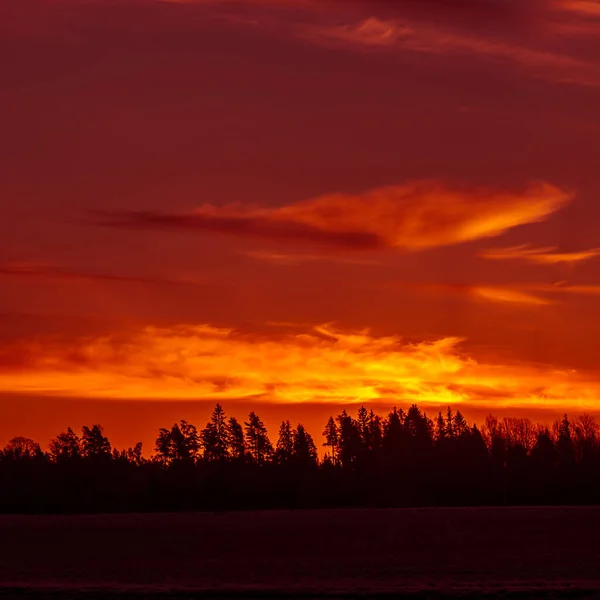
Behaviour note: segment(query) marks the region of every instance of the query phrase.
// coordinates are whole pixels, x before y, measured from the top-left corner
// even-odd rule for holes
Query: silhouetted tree
[[[360,437],[362,443],[365,448],[368,446],[369,434],[369,414],[367,410],[363,405],[357,411],[356,427]]]
[[[30,459],[43,457],[43,453],[38,443],[29,438],[19,436],[11,439],[5,447],[3,451],[4,457],[11,460]]]
[[[417,405],[413,404],[407,412],[404,424],[404,428],[412,438],[416,441],[419,446],[424,447],[428,446],[432,440],[432,424],[425,413],[422,413],[419,409]]]
[[[336,423],[333,417],[329,417],[327,424],[323,433],[326,441],[322,444],[329,449],[328,457],[329,455],[334,465],[338,462],[339,448],[339,431]]]
[[[574,461],[574,451],[572,441],[571,423],[566,413],[564,415],[561,421],[555,423],[554,428],[556,435],[556,443],[559,461],[563,467],[571,467]]]
[[[81,458],[82,454],[81,445],[81,441],[78,435],[74,432],[72,428],[68,427],[66,432],[61,433],[49,443],[49,454],[52,460],[56,462]]]
[[[196,427],[182,419],[179,424],[174,424],[170,430],[162,428],[156,441],[155,448],[159,461],[164,464],[168,464],[174,461],[192,461],[196,459],[200,448],[200,442]]]
[[[339,432],[339,459],[342,467],[349,468],[355,467],[359,456],[361,452],[362,439],[358,425],[354,419],[344,410],[337,417],[338,428]]]
[[[248,422],[245,423],[245,435],[247,450],[252,460],[258,464],[263,464],[269,460],[273,454],[273,447],[268,437],[266,427],[253,410],[249,415]]]
[[[312,437],[306,430],[302,424],[299,424],[293,434],[293,443],[292,447],[293,453],[293,458],[298,462],[302,464],[311,464],[316,465],[318,460],[317,449]]]
[[[142,454],[143,446],[142,442],[138,442],[133,448],[128,448],[126,452],[126,458],[128,462],[137,466],[141,465],[145,462]]]
[[[289,420],[287,421],[282,421],[280,428],[275,451],[275,461],[280,464],[288,462],[294,456],[294,442],[296,433],[292,428]]]
[[[95,424],[90,428],[86,426],[82,427],[81,448],[81,453],[84,458],[93,459],[106,459],[111,458],[111,445],[109,440],[103,433],[103,428],[99,425]]]
[[[454,416],[453,421],[453,433],[455,437],[459,438],[470,433],[469,427],[467,422],[459,409]]]
[[[244,460],[246,452],[243,428],[242,426],[235,417],[230,417],[228,422],[227,435],[227,446],[231,457],[237,460]]]
[[[446,439],[447,435],[446,434],[446,422],[440,410],[436,419],[435,418],[435,423],[434,438],[438,443]]]
[[[600,504],[600,429],[592,417],[584,414],[572,421],[565,415],[551,430],[522,418],[488,416],[482,430],[468,424],[459,411],[439,413],[434,423],[414,404],[406,413],[395,408],[384,421],[372,411],[361,406],[355,419],[344,410],[335,418],[329,418],[324,433],[327,456],[319,463],[316,445],[302,423],[294,429],[288,420],[281,424],[275,453],[261,419],[252,411],[244,428],[233,416],[227,420],[223,408],[218,404],[200,437],[195,427],[184,420],[158,432],[154,460],[144,460],[141,443],[125,450],[113,450],[100,425],[83,428],[81,439],[70,428],[50,441],[47,455],[33,439],[14,437],[0,453],[0,512],[87,512],[203,510],[207,509],[336,506],[397,506],[515,504]],[[197,461],[202,445],[206,461]]]
[[[202,431],[200,436],[201,444],[204,449],[204,456],[207,461],[219,461],[227,459],[229,455],[228,437],[229,437],[228,425],[223,407],[217,403],[210,420]]]
[[[451,439],[454,438],[454,416],[452,410],[450,406],[448,406],[446,416],[445,433],[446,437]]]
[[[389,413],[383,427],[383,450],[388,462],[395,464],[399,464],[404,454],[407,450],[407,435],[404,426],[404,414],[402,410],[398,411],[395,406],[393,411]]]

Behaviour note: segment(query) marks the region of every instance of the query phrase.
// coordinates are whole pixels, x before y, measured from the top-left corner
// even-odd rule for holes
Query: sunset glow
[[[600,390],[600,382],[574,370],[556,369],[541,365],[479,363],[461,351],[461,339],[447,338],[417,343],[407,343],[397,336],[376,337],[366,332],[344,332],[323,325],[305,333],[275,337],[245,335],[239,332],[207,326],[180,326],[170,329],[146,328],[142,331],[65,343],[58,340],[40,340],[9,348],[10,353],[23,359],[13,372],[0,375],[0,391],[96,397],[100,398],[167,399],[230,401],[253,399],[262,402],[351,404],[375,402],[392,404],[398,401],[427,405],[478,403],[486,405],[492,397],[496,407],[571,407],[581,410],[593,409]]]
[[[0,71],[0,154],[0,446],[16,426],[49,439],[48,413],[65,422],[102,419],[109,409],[118,435],[149,438],[135,411],[168,409],[180,401],[202,420],[212,401],[237,406],[268,405],[274,424],[287,408],[298,410],[318,438],[324,407],[422,405],[432,411],[451,403],[478,413],[558,414],[600,411],[600,178],[600,3],[590,0],[345,1],[341,0],[17,0],[0,3],[0,42],[10,58]]]

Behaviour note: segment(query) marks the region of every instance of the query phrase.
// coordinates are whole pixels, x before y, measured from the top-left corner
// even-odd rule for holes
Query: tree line
[[[253,411],[243,423],[227,415],[218,403],[203,430],[184,420],[159,430],[152,456],[144,457],[141,443],[124,450],[113,448],[101,425],[84,426],[79,434],[69,428],[51,440],[45,452],[35,440],[15,436],[0,453],[0,512],[103,512],[366,506],[378,507],[492,505],[600,504],[600,426],[587,413],[571,421],[567,415],[549,427],[524,418],[487,418],[481,429],[468,423],[460,411],[441,413],[432,419],[415,404],[406,411],[394,408],[385,418],[361,406],[354,417],[345,410],[328,420],[323,431],[322,458],[312,437],[303,425],[282,421],[274,445],[261,418]]]

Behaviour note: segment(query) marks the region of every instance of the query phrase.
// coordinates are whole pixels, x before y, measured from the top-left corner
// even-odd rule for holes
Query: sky
[[[14,0],[0,0],[0,444],[17,434],[46,441],[66,427],[101,422],[116,445],[132,445],[140,438],[149,454],[157,429],[184,417],[203,427],[216,401],[241,419],[256,408],[274,437],[280,419],[301,420],[317,438],[329,415],[364,404],[383,412],[417,403],[431,415],[451,404],[479,422],[489,413],[550,420],[563,413],[600,412],[600,177],[600,2],[596,0]]]

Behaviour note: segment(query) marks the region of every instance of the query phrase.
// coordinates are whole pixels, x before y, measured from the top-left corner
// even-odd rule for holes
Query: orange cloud
[[[542,306],[555,303],[545,298],[537,296],[526,291],[514,288],[498,286],[474,286],[470,288],[470,293],[475,297],[494,302],[513,304],[519,304],[533,306]]]
[[[155,228],[205,231],[242,236],[251,236],[288,242],[299,241],[359,249],[391,248],[409,251],[418,251],[497,236],[517,226],[542,221],[558,210],[573,198],[572,194],[544,182],[534,183],[519,193],[483,188],[471,189],[447,186],[433,181],[422,181],[375,189],[357,194],[331,194],[277,208],[233,204],[224,206],[204,205],[192,213],[178,214],[145,212],[139,213],[103,214],[100,224],[128,228]]]
[[[503,304],[527,307],[537,307],[555,305],[558,301],[548,297],[558,294],[589,295],[593,296],[600,295],[600,285],[591,285],[581,284],[570,285],[565,282],[557,282],[553,284],[530,283],[524,284],[456,284],[434,283],[417,283],[394,281],[385,285],[406,287],[421,290],[428,290],[437,294],[447,294],[458,295],[475,300],[480,300]]]
[[[496,248],[484,250],[479,252],[480,257],[490,260],[520,260],[533,263],[540,264],[579,263],[600,256],[600,249],[597,248],[593,249],[575,252],[558,252],[556,247],[535,248],[528,244],[504,248]]]
[[[498,406],[536,407],[565,406],[583,409],[595,407],[600,396],[600,381],[597,376],[539,365],[480,362],[462,352],[460,338],[446,338],[420,343],[407,343],[397,336],[377,337],[367,331],[349,332],[323,326],[303,333],[275,336],[257,335],[203,325],[184,325],[171,328],[152,327],[100,337],[75,340],[40,339],[20,342],[4,348],[1,355],[0,392],[70,395],[74,397],[168,399],[255,400],[292,403],[312,402],[359,403],[371,401],[434,404],[488,402],[491,396]]]
[[[391,286],[399,286],[421,290],[429,291],[436,294],[448,294],[461,296],[474,301],[482,301],[526,307],[536,307],[557,304],[552,300],[536,294],[540,292],[545,293],[552,291],[551,286],[529,286],[505,284],[506,285],[475,284],[417,283],[392,281]]]

